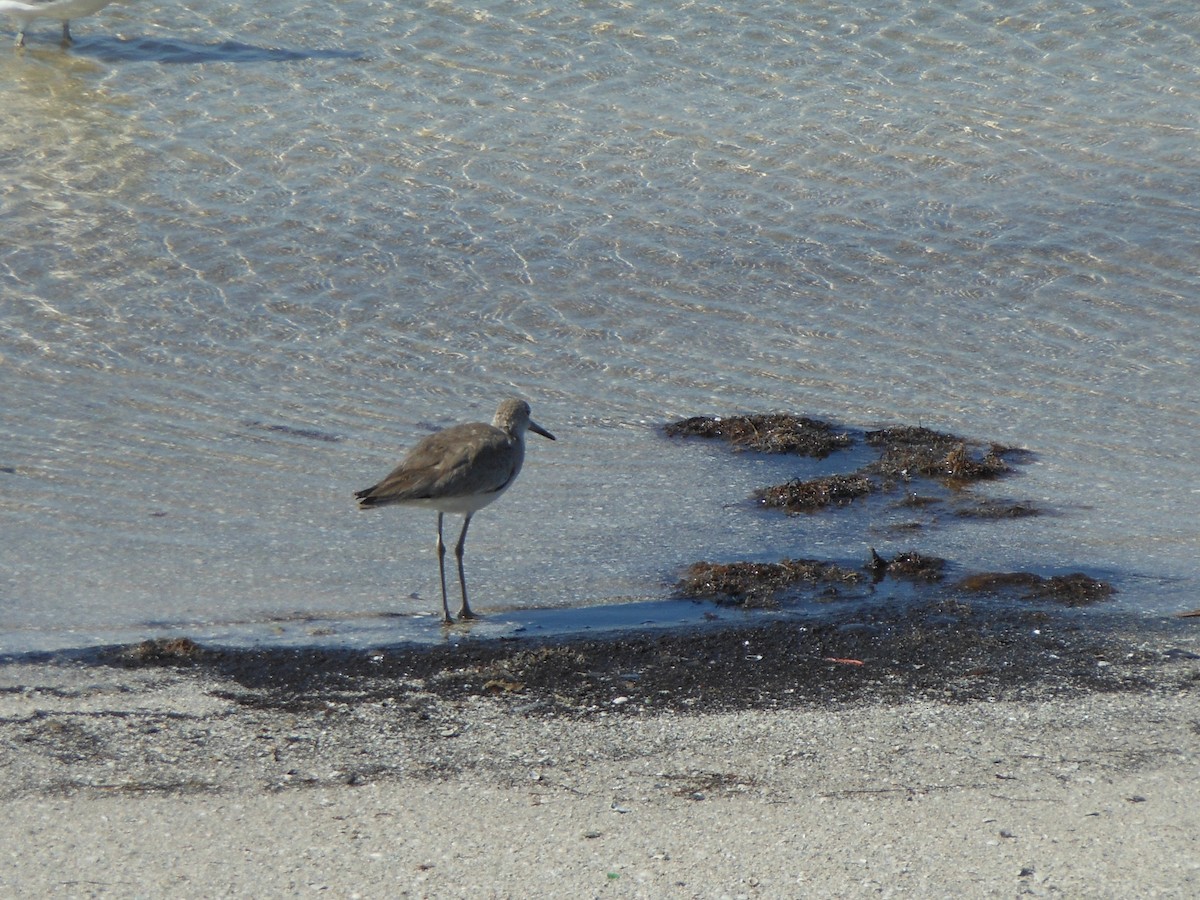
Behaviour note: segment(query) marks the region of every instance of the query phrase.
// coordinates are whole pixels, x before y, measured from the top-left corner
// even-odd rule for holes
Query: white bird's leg
[[[69,29],[69,20],[63,20],[62,25],[62,46],[67,47],[73,45],[73,39],[71,36]]]
[[[443,524],[443,514],[439,511],[437,522],[437,541],[436,546],[439,564],[440,580],[444,614],[444,623],[451,624],[453,620],[449,612],[447,597],[446,584],[444,568],[444,558],[446,550],[443,540],[442,528]]]
[[[17,47],[25,47],[25,26],[21,26],[21,28],[18,33],[16,43]]]
[[[465,518],[461,533],[455,548],[462,598],[462,605],[459,615],[460,619],[470,619],[476,617],[469,608],[463,563],[464,547],[467,530],[471,520],[471,514],[467,513]]]

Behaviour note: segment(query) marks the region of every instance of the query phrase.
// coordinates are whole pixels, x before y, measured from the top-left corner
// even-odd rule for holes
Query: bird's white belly
[[[504,493],[505,488],[491,493],[456,496],[452,496],[406,501],[404,505],[416,506],[435,509],[443,513],[458,514],[474,513],[492,503]]]
[[[27,18],[44,17],[60,19],[71,19],[91,15],[109,4],[113,0],[24,0],[24,2],[5,4],[0,4],[0,12],[7,12]]]

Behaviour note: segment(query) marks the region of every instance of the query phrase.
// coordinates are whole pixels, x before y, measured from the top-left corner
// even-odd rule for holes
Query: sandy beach
[[[11,661],[0,667],[0,785],[5,801],[0,893],[13,897],[335,896],[340,897],[1009,897],[1190,897],[1200,892],[1198,772],[1200,647],[1188,626],[1098,638],[1070,623],[1040,618],[1036,640],[1026,640],[1028,619],[962,617],[943,637],[911,642],[909,628],[800,628],[790,624],[532,646],[521,643],[368,653],[216,651],[182,642]]]

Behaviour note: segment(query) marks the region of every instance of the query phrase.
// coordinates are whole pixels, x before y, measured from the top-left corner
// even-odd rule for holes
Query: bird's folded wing
[[[448,497],[486,494],[502,490],[511,482],[516,469],[511,445],[505,436],[498,435],[493,439],[455,454],[447,455],[431,488],[437,496]]]

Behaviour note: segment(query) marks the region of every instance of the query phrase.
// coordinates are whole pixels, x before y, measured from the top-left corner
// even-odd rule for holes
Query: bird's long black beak
[[[531,420],[529,423],[529,430],[533,431],[538,434],[550,440],[556,440],[553,434]]]

